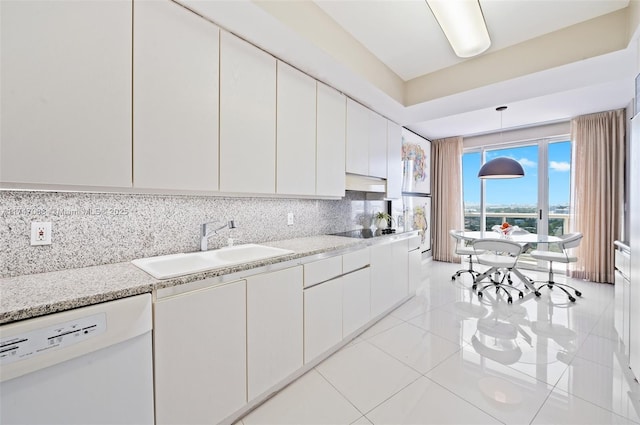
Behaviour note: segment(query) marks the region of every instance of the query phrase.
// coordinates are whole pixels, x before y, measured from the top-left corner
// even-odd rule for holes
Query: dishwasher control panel
[[[101,313],[38,329],[0,339],[0,365],[3,365],[30,358],[46,352],[70,346],[104,333],[106,329],[106,313]]]

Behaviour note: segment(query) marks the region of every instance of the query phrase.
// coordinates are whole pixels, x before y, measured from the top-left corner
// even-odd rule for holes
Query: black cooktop
[[[332,234],[334,235],[354,238],[361,238],[366,239],[395,233],[397,229],[378,229],[374,231],[370,229],[357,229],[359,230],[354,230],[337,233]]]

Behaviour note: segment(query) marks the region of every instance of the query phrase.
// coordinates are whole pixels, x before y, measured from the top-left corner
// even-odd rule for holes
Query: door
[[[303,279],[302,267],[298,266],[280,271],[247,277],[247,367],[248,397],[250,401],[284,380],[288,376],[303,366]]]
[[[232,283],[158,300],[154,309],[155,381],[157,424],[180,424],[217,423],[246,404],[246,333],[245,280]]]
[[[135,5],[134,24],[133,144],[134,176],[134,188],[218,191],[218,146],[219,28],[208,21],[172,1],[137,1]]]
[[[0,26],[2,77],[0,92],[1,105],[0,111],[2,150],[0,157],[0,181],[18,183],[118,187],[131,187],[132,159],[131,130],[132,6],[130,1],[0,1],[2,21]]]
[[[306,364],[342,340],[343,308],[342,292],[343,284],[343,278],[339,277],[304,290],[304,359]]]
[[[299,195],[314,195],[316,190],[316,81],[307,75],[283,62],[278,61],[277,69],[277,177],[276,182],[278,194]]]
[[[258,48],[227,32],[221,30],[220,41],[220,119],[219,125],[220,161],[220,190],[224,192],[274,194],[276,186],[276,59]]]

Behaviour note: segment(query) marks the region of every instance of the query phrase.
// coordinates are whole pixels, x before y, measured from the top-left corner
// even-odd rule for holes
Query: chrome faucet
[[[212,234],[217,232],[225,228],[233,229],[236,228],[235,224],[233,219],[221,225],[220,226],[220,222],[210,222],[201,224],[201,233],[200,231],[201,239],[201,251],[208,251],[208,239]],[[214,230],[209,228],[214,225],[218,225]]]

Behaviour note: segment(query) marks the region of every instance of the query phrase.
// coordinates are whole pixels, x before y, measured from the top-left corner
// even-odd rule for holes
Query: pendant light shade
[[[478,177],[484,179],[504,179],[524,177],[524,170],[521,164],[517,161],[513,159],[505,157],[498,157],[484,164],[481,168],[478,174]]]

